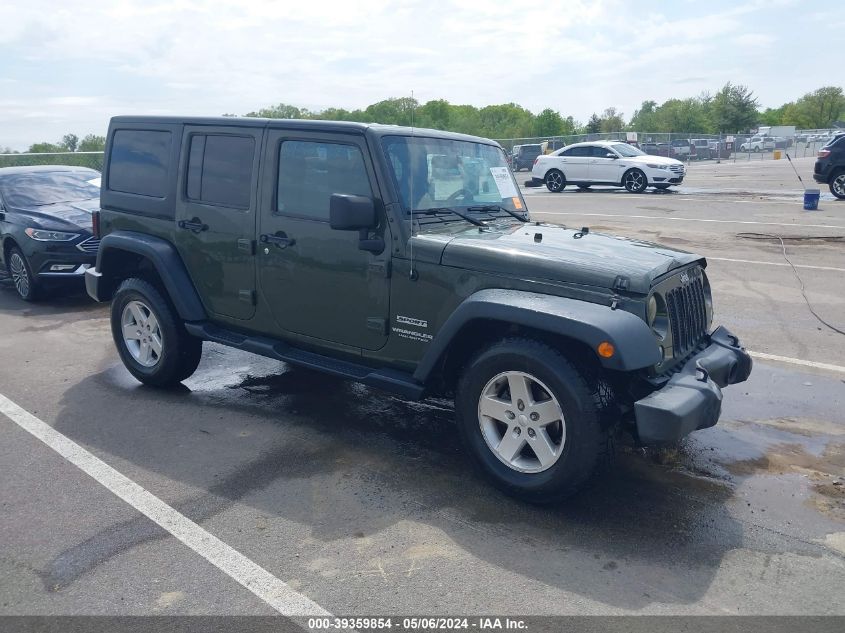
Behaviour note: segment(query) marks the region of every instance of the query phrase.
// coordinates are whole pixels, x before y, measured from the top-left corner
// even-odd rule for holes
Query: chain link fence
[[[0,154],[0,168],[7,167],[46,165],[58,165],[87,167],[102,172],[104,152],[100,151],[93,152],[34,153],[22,153]]]
[[[633,143],[648,154],[670,157],[683,161],[722,160],[765,160],[780,159],[786,151],[793,157],[815,156],[820,148],[827,142],[837,130],[802,130],[792,138],[749,134],[739,135],[719,135],[700,133],[669,133],[629,132],[595,133],[547,137],[496,139],[506,151],[512,154],[516,146],[541,144],[543,153],[548,153],[574,143],[596,141],[615,141]]]

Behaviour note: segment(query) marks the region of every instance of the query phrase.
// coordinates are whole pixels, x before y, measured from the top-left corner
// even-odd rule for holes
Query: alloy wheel
[[[564,448],[566,437],[566,428],[563,413],[558,401],[546,385],[530,374],[516,371],[508,371],[496,375],[485,386],[479,398],[478,409],[479,426],[487,446],[499,460],[512,469],[524,473],[538,473],[548,470],[559,460]]]
[[[646,185],[645,182],[645,175],[640,171],[636,170],[632,170],[625,175],[625,180],[624,185],[627,190],[633,192],[638,192],[644,189]]]
[[[832,193],[836,196],[840,198],[845,198],[845,173],[839,175],[832,181],[831,186]]]
[[[17,291],[21,297],[27,297],[31,291],[31,283],[26,264],[22,256],[15,251],[11,256],[9,262],[9,271],[13,282]]]
[[[557,171],[551,171],[546,177],[546,183],[548,189],[554,192],[561,190],[563,185],[563,177],[561,173]]]
[[[160,360],[163,348],[161,330],[158,320],[150,308],[141,301],[136,300],[128,302],[122,311],[121,323],[123,340],[126,347],[135,361],[147,368],[154,367]]]

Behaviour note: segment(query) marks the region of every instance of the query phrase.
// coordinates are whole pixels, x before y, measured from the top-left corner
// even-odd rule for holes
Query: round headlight
[[[656,318],[658,306],[657,301],[654,295],[649,297],[647,305],[647,321],[649,326],[652,327]]]

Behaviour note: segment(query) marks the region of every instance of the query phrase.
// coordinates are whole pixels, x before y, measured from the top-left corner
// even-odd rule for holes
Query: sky
[[[0,146],[22,151],[34,142],[56,142],[67,132],[105,134],[110,116],[126,114],[171,114],[200,115],[241,114],[282,102],[315,110],[331,107],[359,108],[389,97],[414,96],[421,102],[443,98],[455,104],[484,105],[515,102],[535,112],[549,107],[582,121],[612,105],[629,118],[642,101],[689,97],[716,91],[728,81],[751,87],[763,107],[776,107],[824,85],[841,85],[841,73],[822,61],[840,53],[845,45],[845,13],[831,0],[636,0],[399,0],[239,1],[231,0],[0,0]]]

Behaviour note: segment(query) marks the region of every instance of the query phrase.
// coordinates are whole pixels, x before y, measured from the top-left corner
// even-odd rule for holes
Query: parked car
[[[543,154],[543,148],[542,144],[526,144],[514,146],[514,151],[512,161],[512,169],[517,172],[523,169],[530,169],[537,157]]]
[[[707,139],[690,139],[690,145],[691,149],[690,158],[697,160],[705,160],[711,158],[710,149],[710,141]]]
[[[99,172],[88,168],[58,166],[0,167],[0,239],[2,263],[11,278],[18,295],[27,302],[36,300],[51,288],[59,284],[82,280],[84,271],[94,264],[99,241],[92,233],[92,212],[99,208]]]
[[[814,180],[819,183],[828,184],[832,194],[839,199],[845,199],[845,132],[833,137],[819,152],[814,168]]]
[[[775,149],[775,142],[772,137],[754,136],[740,145],[740,151],[745,152],[754,152],[769,151]]]
[[[195,372],[206,340],[350,379],[411,398],[454,396],[458,431],[470,454],[494,483],[509,493],[536,502],[555,501],[578,490],[597,466],[615,428],[624,422],[646,443],[674,442],[694,430],[715,425],[720,413],[721,387],[746,380],[753,365],[737,339],[723,327],[714,328],[711,290],[701,256],[619,237],[533,222],[499,144],[475,137],[431,130],[330,121],[165,117],[117,117],[111,120],[106,144],[100,218],[102,237],[96,268],[86,271],[87,292],[98,301],[111,301],[111,331],[119,355],[129,372],[144,384],[161,387],[175,384]]]
[[[650,186],[660,189],[666,189],[670,186],[680,184],[685,176],[685,167],[683,163],[674,159],[650,155],[628,144],[617,141],[597,141],[574,144],[546,156],[539,157],[532,168],[532,184],[537,185],[545,184],[549,191],[562,192],[569,183],[585,190],[593,185],[606,185],[624,187],[631,192],[640,193]]]
[[[681,160],[686,160],[689,156],[691,152],[691,148],[689,140],[685,139],[675,139],[670,142],[670,153],[671,157],[676,157]]]

